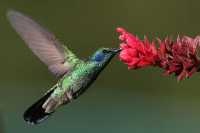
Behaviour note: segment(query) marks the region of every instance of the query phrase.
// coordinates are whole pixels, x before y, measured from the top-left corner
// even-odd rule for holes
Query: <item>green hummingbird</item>
[[[96,51],[92,56],[87,59],[89,60],[84,61],[80,59],[65,46],[61,44],[51,32],[44,28],[29,17],[19,12],[13,10],[9,10],[7,14],[8,19],[12,26],[25,42],[32,51],[43,63],[47,65],[48,69],[57,77],[59,77],[58,82],[51,88],[36,102],[26,110],[23,116],[25,121],[32,124],[37,124],[41,122],[47,118],[59,107],[72,101],[77,98],[86,91],[89,86],[95,81],[97,77],[100,73],[107,65],[111,60],[121,49],[115,48],[101,48]]]

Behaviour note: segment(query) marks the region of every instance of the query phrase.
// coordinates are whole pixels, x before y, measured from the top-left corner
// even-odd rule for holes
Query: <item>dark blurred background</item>
[[[10,26],[5,16],[7,9],[15,9],[31,16],[40,23],[56,34],[57,37],[76,53],[79,57],[86,58],[91,54],[99,47],[118,47],[119,43],[118,36],[115,31],[116,27],[121,26],[136,34],[142,38],[145,34],[151,39],[156,36],[163,38],[168,35],[177,36],[178,34],[183,35],[188,35],[193,37],[200,34],[200,1],[194,0],[61,0],[57,1],[53,0],[0,0],[0,7],[0,75],[0,133],[12,133],[16,132],[25,133],[126,133],[200,133],[200,87],[200,74],[194,75],[191,79],[187,79],[179,83],[174,76],[166,77],[162,76],[162,70],[151,68],[134,71],[128,71],[126,66],[122,63],[116,57],[85,94],[81,96],[78,100],[69,105],[59,109],[50,119],[39,125],[35,126],[30,126],[23,121],[22,115],[25,109],[36,100],[49,88],[56,83],[56,79],[50,74],[45,66],[34,56],[21,39]]]

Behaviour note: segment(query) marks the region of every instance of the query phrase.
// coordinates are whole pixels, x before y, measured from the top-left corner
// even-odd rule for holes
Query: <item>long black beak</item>
[[[115,53],[119,53],[122,49],[118,48],[111,48],[110,51]]]

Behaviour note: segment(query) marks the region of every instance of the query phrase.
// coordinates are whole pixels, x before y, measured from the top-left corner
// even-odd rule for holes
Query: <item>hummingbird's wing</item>
[[[30,18],[30,17],[23,15],[23,14],[16,11],[11,10],[7,12],[7,16],[12,26],[16,31],[22,38],[35,55],[39,57],[40,60],[47,65],[50,71],[57,76],[61,76],[68,72],[70,68],[72,68],[79,60],[68,48],[63,45],[60,44],[60,43],[53,34],[46,29],[41,26]]]

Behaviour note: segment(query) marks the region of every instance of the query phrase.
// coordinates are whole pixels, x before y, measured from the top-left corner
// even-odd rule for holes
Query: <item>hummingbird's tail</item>
[[[49,118],[47,117],[53,113],[46,113],[44,108],[42,107],[43,105],[46,101],[51,95],[54,90],[54,89],[50,91],[40,99],[34,104],[26,110],[23,116],[25,121],[31,124],[37,124],[41,122],[47,118]]]

